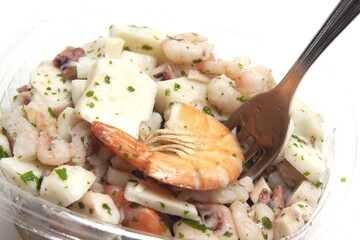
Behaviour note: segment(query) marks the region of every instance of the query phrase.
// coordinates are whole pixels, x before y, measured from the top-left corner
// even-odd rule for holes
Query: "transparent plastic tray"
[[[80,46],[84,43],[108,34],[108,27],[112,24],[130,24],[153,27],[167,31],[174,34],[182,32],[198,32],[208,37],[215,46],[215,54],[225,59],[231,59],[238,56],[249,55],[253,65],[262,64],[272,69],[274,76],[278,80],[283,76],[289,65],[286,53],[292,49],[283,48],[277,49],[275,45],[264,40],[249,37],[247,34],[219,27],[199,25],[189,22],[178,22],[174,19],[151,15],[144,17],[122,14],[121,16],[96,12],[92,10],[84,10],[81,18],[69,18],[60,20],[55,18],[47,19],[31,24],[20,31],[0,51],[0,114],[10,111],[12,98],[16,93],[17,88],[27,83],[29,74],[41,61],[51,59],[66,46]],[[326,71],[326,66],[318,66],[307,74],[297,94],[309,106],[323,115],[326,123],[326,137],[325,157],[328,167],[324,191],[317,208],[311,219],[301,231],[286,239],[320,239],[326,230],[327,225],[333,220],[334,213],[340,210],[335,207],[344,201],[351,182],[341,183],[339,179],[344,176],[351,178],[356,160],[356,125],[351,107],[343,104],[345,98],[339,95],[339,90],[329,84],[325,88],[322,79],[331,80]],[[18,226],[25,238],[32,239],[156,239],[156,236],[144,235],[135,231],[99,222],[89,219],[33,196],[9,184],[2,176],[0,180],[0,215],[4,218]],[[335,107],[338,114],[333,114]]]

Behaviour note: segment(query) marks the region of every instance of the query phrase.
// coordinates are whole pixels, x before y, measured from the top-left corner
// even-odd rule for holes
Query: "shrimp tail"
[[[140,170],[145,171],[146,167],[149,163],[148,157],[151,153],[151,149],[147,146],[125,132],[117,128],[99,121],[94,121],[92,124],[91,129],[95,136],[99,139],[104,143],[113,151],[119,156],[121,156],[131,162],[134,166]]]

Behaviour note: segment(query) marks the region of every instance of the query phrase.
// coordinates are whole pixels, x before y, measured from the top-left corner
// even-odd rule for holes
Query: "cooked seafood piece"
[[[117,154],[128,160],[136,167],[147,175],[152,177],[160,181],[174,186],[192,189],[203,190],[207,190],[227,187],[235,181],[239,176],[242,170],[243,155],[239,144],[236,139],[227,128],[214,118],[209,115],[190,106],[185,104],[174,103],[165,115],[166,120],[165,129],[158,130],[149,135],[144,144],[122,131],[112,126],[96,121],[92,122],[92,130],[95,135]]]

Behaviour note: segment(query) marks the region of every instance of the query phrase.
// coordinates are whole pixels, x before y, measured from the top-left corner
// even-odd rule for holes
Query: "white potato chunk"
[[[121,55],[120,60],[122,60],[130,63],[135,65],[136,66],[143,72],[150,76],[151,73],[156,66],[157,64],[157,60],[152,56],[139,53],[132,52],[128,51],[123,51]]]
[[[310,205],[314,210],[316,206],[321,195],[321,189],[316,187],[316,186],[309,181],[303,181],[294,191],[287,201],[286,205],[289,206],[299,201],[303,201]]]
[[[207,203],[211,203],[230,204],[236,201],[240,201],[245,202],[249,197],[248,190],[243,185],[244,180],[240,179],[235,182],[226,188],[203,191],[200,193],[196,190],[190,190],[186,189],[178,193],[178,198],[184,200],[192,200],[198,202]],[[251,183],[252,187],[253,187],[252,181]]]
[[[214,231],[209,228],[202,229],[198,229],[193,226],[192,223],[194,222],[189,222],[189,223],[185,220],[180,220],[176,222],[173,225],[174,236],[178,238],[179,239],[198,239],[215,240],[219,240],[218,236],[214,234]]]
[[[312,146],[310,142],[307,141],[303,138],[297,135],[292,135],[284,149],[284,156],[287,161],[302,174],[309,180],[315,184],[321,179],[326,169],[326,164],[324,159],[323,159],[320,151]]]
[[[13,157],[3,158],[0,161],[0,167],[6,178],[9,182],[23,190],[37,196],[39,195],[38,191],[39,181],[47,167],[36,161],[32,162],[22,161],[18,159]]]
[[[113,168],[114,167],[108,167],[105,177],[106,182],[125,188],[126,184],[127,184],[128,180],[132,178],[132,175],[127,172],[121,171]]]
[[[281,213],[276,217],[273,223],[274,239],[280,239],[284,237],[288,236],[300,230],[305,224],[305,223],[301,216],[295,208],[291,207],[287,207],[283,209],[282,209]]]
[[[148,27],[137,26],[131,25],[111,25],[110,28],[109,35],[112,37],[117,37],[121,38],[125,40],[124,50],[128,50],[134,52],[150,55],[156,58],[159,64],[161,64],[167,61],[167,59],[162,48],[162,42],[167,38],[167,34],[159,30]]]
[[[67,141],[67,142],[71,142],[71,138],[70,129],[71,129],[78,123],[82,120],[80,116],[77,113],[74,108],[70,107],[68,107],[62,111],[57,120],[57,126],[58,132],[61,138]]]
[[[81,199],[71,205],[70,208],[72,210],[91,217],[96,219],[102,221],[116,225],[123,220],[124,216],[125,215],[121,214],[114,202],[110,196],[106,194],[91,192],[93,191],[87,191]]]
[[[174,196],[165,191],[159,188],[151,187],[141,182],[135,181],[130,181],[126,184],[124,196],[127,200],[133,202],[146,206],[160,212],[178,216],[189,219],[195,220],[199,219],[197,211],[194,205],[188,202],[178,199]]]
[[[63,165],[56,168],[54,168],[50,175],[44,177],[41,185],[40,192],[39,191],[41,197],[55,204],[66,207],[78,200],[86,193],[94,182],[96,177],[93,173],[80,166],[75,166]]]
[[[219,114],[215,107],[212,106],[207,100],[207,84],[197,81],[191,80],[185,77],[180,77],[182,78],[178,78],[165,81],[158,81],[158,91],[156,97],[155,106],[155,110],[160,113],[164,113],[169,105],[176,102],[181,103],[185,103],[195,107],[213,116],[219,120],[225,120],[227,116]]]
[[[83,57],[79,57],[78,61],[76,65],[77,74],[77,78],[82,79],[87,79],[89,70],[90,70],[92,63],[93,65],[94,60],[91,58],[87,56]]]
[[[87,81],[85,80],[76,79],[71,81],[71,86],[72,90],[71,92],[72,100],[74,104],[75,106],[84,92],[86,88],[87,84]]]
[[[290,114],[291,118],[294,122],[295,126],[295,134],[301,135],[305,137],[309,141],[311,141],[314,146],[321,149],[321,146],[323,142],[324,132],[323,121],[322,116],[318,114],[311,109],[300,100],[295,97],[290,110]]]
[[[119,59],[121,55],[125,41],[123,39],[116,37],[99,37],[99,38],[93,41],[87,43],[82,46],[86,53],[88,57],[95,59],[103,57],[110,58],[115,58]]]
[[[66,80],[61,76],[61,72],[58,68],[51,66],[43,66],[37,68],[31,72],[29,82],[31,89],[32,96],[32,100],[36,99],[40,99],[44,102],[46,102],[49,107],[54,108],[63,106],[71,104],[71,81]]]
[[[157,84],[149,76],[144,73],[140,72],[138,68],[131,64],[117,59],[101,58],[92,66],[87,82],[88,86],[77,103],[75,108],[82,118],[90,123],[96,120],[100,121],[118,128],[136,138],[138,137],[140,123],[149,119],[153,111],[157,89]]]

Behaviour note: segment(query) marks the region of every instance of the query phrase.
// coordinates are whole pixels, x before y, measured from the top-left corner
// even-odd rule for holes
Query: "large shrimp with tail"
[[[166,121],[164,129],[160,129],[150,134],[143,143],[122,131],[112,126],[96,121],[92,122],[92,130],[95,135],[117,154],[130,162],[137,168],[142,171],[147,175],[158,180],[158,181],[179,187],[200,190],[207,190],[227,187],[235,181],[239,176],[242,170],[243,155],[239,144],[236,139],[226,127],[214,118],[200,110],[185,104],[175,103],[167,110],[165,117]]]

